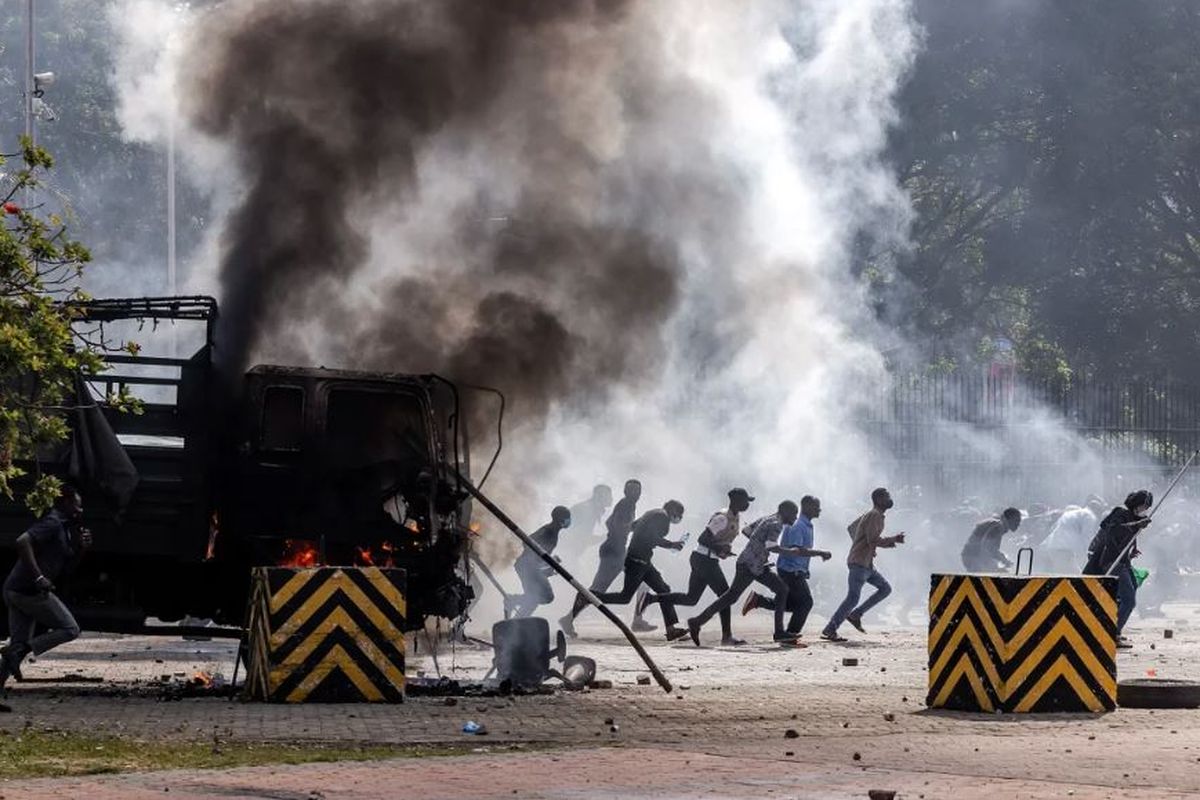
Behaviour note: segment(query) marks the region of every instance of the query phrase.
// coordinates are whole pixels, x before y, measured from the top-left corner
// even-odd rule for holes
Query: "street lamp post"
[[[25,135],[32,141],[34,134],[34,94],[35,90],[34,51],[34,0],[26,0],[26,27],[25,32],[26,46],[25,103]]]

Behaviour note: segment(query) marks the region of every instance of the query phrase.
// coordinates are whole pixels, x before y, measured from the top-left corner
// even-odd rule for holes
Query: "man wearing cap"
[[[652,562],[653,551],[657,548],[682,550],[683,540],[674,541],[666,538],[671,525],[681,522],[685,507],[677,500],[668,500],[661,509],[653,509],[635,521],[624,563],[624,580],[622,589],[618,592],[596,592],[595,596],[600,602],[610,605],[627,604],[634,598],[635,593],[643,583],[656,592],[669,593],[671,589]],[[668,642],[687,636],[687,631],[678,627],[676,612],[669,602],[663,602],[662,609]],[[573,627],[573,620],[588,604],[586,597],[580,593],[576,598],[571,612],[560,620],[564,630],[569,626]]]
[[[830,619],[821,634],[822,639],[838,642],[846,640],[837,633],[842,621],[847,621],[860,632],[865,632],[861,621],[864,614],[891,594],[891,585],[874,567],[874,557],[878,548],[892,548],[905,542],[905,534],[901,532],[892,536],[883,536],[886,512],[895,505],[888,489],[880,487],[872,491],[872,508],[851,523],[847,529],[852,541],[847,561],[848,567],[848,594]],[[867,600],[859,604],[862,590],[865,584],[871,585],[876,589]]]
[[[515,569],[522,584],[523,594],[505,597],[505,609],[512,617],[521,618],[530,616],[537,606],[553,602],[554,594],[548,577],[554,571],[534,549],[526,547],[515,563]],[[570,510],[563,506],[556,506],[551,512],[551,521],[536,530],[530,537],[546,554],[552,554],[557,546],[560,532],[570,526],[572,521]]]
[[[644,593],[639,597],[636,609],[640,612],[651,603],[659,603],[665,606],[696,606],[707,587],[719,597],[729,591],[729,585],[720,565],[721,560],[732,555],[732,544],[740,532],[740,514],[748,509],[754,499],[745,488],[735,488],[728,492],[729,506],[714,513],[699,538],[697,546],[690,556],[691,570],[687,593],[658,594]],[[733,636],[731,628],[731,613],[728,606],[719,612],[722,626],[722,645],[729,646],[746,644]]]
[[[783,530],[795,522],[800,510],[793,501],[785,500],[779,504],[776,513],[761,518],[748,525],[742,534],[748,539],[736,562],[734,579],[730,588],[697,616],[688,620],[688,629],[694,643],[699,646],[701,628],[716,614],[731,607],[752,582],[758,581],[774,593],[774,639],[778,642],[794,643],[796,636],[784,630],[783,619],[788,606],[789,587],[772,571],[768,562],[771,554],[784,551],[777,544]]]

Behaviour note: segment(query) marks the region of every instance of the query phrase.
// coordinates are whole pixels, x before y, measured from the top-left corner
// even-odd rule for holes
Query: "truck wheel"
[[[1140,678],[1118,681],[1117,699],[1119,707],[1134,708],[1173,708],[1188,709],[1200,707],[1200,683],[1182,680],[1150,678]]]

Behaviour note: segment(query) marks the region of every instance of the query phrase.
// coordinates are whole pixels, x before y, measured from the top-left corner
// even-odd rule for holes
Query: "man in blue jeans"
[[[881,574],[874,569],[874,559],[877,548],[890,548],[905,542],[905,533],[901,532],[892,536],[883,536],[886,512],[895,505],[887,489],[880,487],[871,492],[873,507],[849,525],[847,529],[852,541],[848,559],[848,594],[830,619],[820,636],[824,639],[837,642],[847,641],[837,633],[842,621],[847,621],[859,631],[866,633],[861,621],[864,614],[883,600],[891,593],[891,586]],[[873,593],[865,602],[859,603],[863,586],[868,583],[876,588]]]
[[[31,653],[38,655],[78,637],[80,628],[70,611],[54,592],[54,583],[91,543],[91,533],[81,526],[82,504],[79,494],[73,488],[65,487],[55,502],[55,507],[16,539],[17,561],[4,584],[3,593],[8,612],[10,639],[8,645],[0,649],[0,693],[9,677],[22,678],[20,667],[25,657]],[[44,631],[35,635],[35,626],[40,626]]]

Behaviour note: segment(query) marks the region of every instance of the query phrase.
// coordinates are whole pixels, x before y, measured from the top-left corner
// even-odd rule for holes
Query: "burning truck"
[[[148,617],[173,622],[192,615],[235,627],[243,624],[251,567],[267,565],[369,565],[402,567],[407,573],[407,626],[419,629],[428,617],[462,618],[474,597],[469,581],[470,500],[462,484],[470,474],[467,420],[458,386],[436,375],[414,375],[259,365],[232,379],[214,367],[214,330],[218,313],[217,302],[208,296],[96,300],[78,304],[81,324],[176,326],[186,322],[202,329],[202,343],[185,358],[109,354],[110,371],[81,379],[69,446],[41,458],[37,468],[71,479],[81,488],[94,545],[62,588],[83,629],[118,632],[144,631]],[[0,569],[7,572],[15,559],[14,541],[31,523],[29,511],[13,501],[0,504]],[[141,414],[121,412],[102,400],[124,386],[144,398]]]

